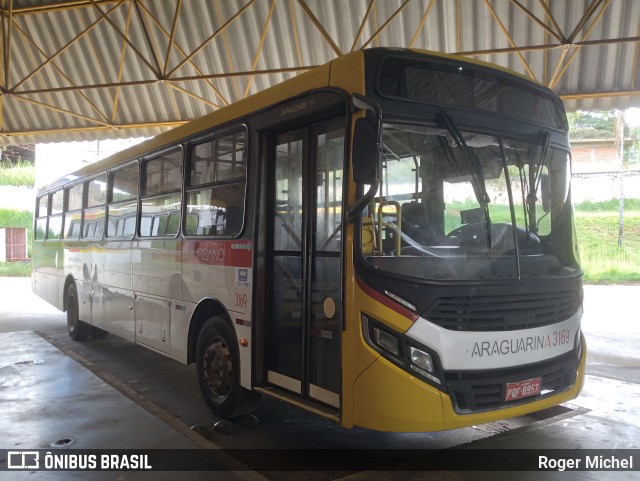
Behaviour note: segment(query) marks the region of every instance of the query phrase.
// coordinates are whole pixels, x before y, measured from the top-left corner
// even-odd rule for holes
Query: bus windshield
[[[566,252],[566,245],[572,246],[571,209],[569,198],[570,168],[569,153],[550,146],[549,135],[544,132],[528,139],[486,135],[470,131],[461,131],[449,117],[441,122],[442,128],[402,124],[384,124],[384,154],[380,187],[374,200],[363,213],[363,255],[375,268],[397,274],[430,279],[461,279],[543,277],[575,274],[578,267],[573,251]]]

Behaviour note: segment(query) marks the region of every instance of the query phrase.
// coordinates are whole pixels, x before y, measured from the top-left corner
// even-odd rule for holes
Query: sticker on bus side
[[[236,268],[235,283],[236,287],[246,288],[250,287],[250,283],[249,268]]]

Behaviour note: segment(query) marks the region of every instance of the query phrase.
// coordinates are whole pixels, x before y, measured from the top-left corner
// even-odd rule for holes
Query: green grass
[[[5,277],[27,277],[31,276],[32,270],[32,266],[30,261],[18,261],[12,262],[0,263],[0,276]]]
[[[575,211],[578,213],[592,213],[596,212],[605,213],[618,213],[619,207],[619,201],[616,199],[612,199],[607,201],[597,202],[586,201],[575,205]],[[625,212],[640,212],[640,199],[625,199],[624,204],[624,208]]]
[[[0,164],[0,185],[15,186],[26,186],[33,187],[35,183],[35,167],[33,163],[25,162],[19,162],[21,163],[11,165],[5,164]]]
[[[582,268],[585,274],[584,278],[587,283],[617,283],[640,282],[640,207],[633,208],[633,203],[625,203],[624,226],[622,247],[618,248],[618,223],[617,200],[615,209],[606,210],[603,205],[587,206],[588,210],[582,206],[576,205],[576,227]]]
[[[603,202],[582,202],[574,206],[576,226],[581,263],[584,273],[584,280],[588,283],[607,283],[611,284],[628,283],[640,283],[640,199],[625,199],[624,208],[624,226],[622,247],[618,248],[618,235],[619,201],[615,199]],[[459,211],[475,207],[476,203],[470,200],[463,203],[447,205],[448,209],[445,215],[446,228],[450,230],[459,224]],[[510,222],[510,212],[506,206],[492,206],[491,219],[495,222]],[[521,215],[517,221],[522,224]]]

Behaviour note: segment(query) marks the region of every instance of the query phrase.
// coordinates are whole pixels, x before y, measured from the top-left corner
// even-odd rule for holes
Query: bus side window
[[[80,182],[65,189],[64,218],[64,227],[63,238],[68,239],[79,239],[81,231],[82,210],[83,188],[84,183]]]
[[[48,222],[47,239],[58,240],[60,237],[62,229],[62,215],[56,215],[50,217]]]
[[[179,231],[181,206],[182,169],[183,159],[182,148],[177,148],[143,163],[142,183],[140,235],[150,237],[175,237]]]
[[[239,235],[243,227],[245,206],[246,174],[246,131],[238,131],[220,136],[194,146],[190,151],[190,169],[188,177],[189,181],[187,196],[187,214],[185,224],[185,235],[194,236],[214,236],[235,237]]]
[[[140,236],[151,236],[153,219],[151,216],[147,215],[141,215],[140,222]]]
[[[34,234],[36,240],[44,240],[47,232],[47,227],[48,205],[49,197],[47,193],[38,199],[37,206],[35,236]]]
[[[135,225],[137,212],[138,182],[138,163],[134,162],[111,173],[108,194],[108,214],[107,237],[112,238],[132,238],[135,233]]]
[[[135,230],[136,220],[135,213],[133,216],[125,218],[123,225],[123,231],[122,233],[123,237],[133,237],[135,234]]]
[[[83,238],[90,239],[100,239],[104,236],[105,218],[105,205],[107,197],[107,174],[103,173],[85,183],[86,197],[86,203],[83,214]]]

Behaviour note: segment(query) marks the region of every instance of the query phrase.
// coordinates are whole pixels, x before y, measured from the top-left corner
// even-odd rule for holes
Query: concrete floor
[[[103,340],[78,343],[67,338],[65,316],[31,294],[29,280],[0,278],[0,415],[0,449],[49,449],[57,440],[70,439],[72,443],[62,449],[104,449],[221,448],[212,463],[224,472],[161,473],[103,472],[5,472],[0,458],[0,479],[154,479],[231,479],[236,478],[292,480],[358,479],[555,480],[617,480],[640,479],[640,472],[432,472],[410,466],[426,451],[460,447],[475,449],[515,448],[520,449],[573,448],[640,449],[640,331],[634,323],[637,316],[634,300],[640,298],[640,286],[586,286],[584,328],[589,346],[587,382],[580,397],[564,407],[535,415],[441,433],[381,433],[360,429],[345,430],[325,420],[271,399],[263,399],[254,417],[238,424],[218,423],[199,396],[193,369],[110,335]],[[312,453],[352,453],[360,455],[355,473],[337,470],[309,472],[285,471],[237,471],[245,461],[251,464],[251,454],[265,448],[285,450],[267,452],[271,455],[291,456],[290,449],[308,449]],[[393,471],[368,471],[379,463],[393,466]],[[397,452],[380,450],[399,450],[407,459],[397,459]],[[640,450],[635,461],[640,466]]]

